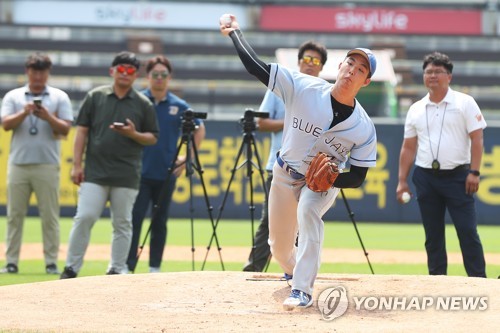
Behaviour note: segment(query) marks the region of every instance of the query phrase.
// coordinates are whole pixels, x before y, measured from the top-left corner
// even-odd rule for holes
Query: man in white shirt
[[[435,52],[425,56],[423,64],[423,81],[429,93],[410,107],[406,118],[404,138],[400,154],[399,169],[399,180],[396,192],[398,201],[403,203],[403,192],[411,193],[407,181],[410,170],[414,161],[416,166],[412,177],[421,214],[426,237],[425,246],[427,252],[429,275],[447,275],[447,259],[445,239],[445,212],[448,210],[456,229],[467,274],[474,277],[486,277],[484,253],[478,233],[474,195],[478,190],[480,179],[480,170],[483,147],[483,133],[486,123],[476,102],[471,96],[453,90],[449,87],[452,77],[453,64],[447,55]]]
[[[22,87],[11,90],[6,94],[1,106],[2,127],[7,131],[12,130],[12,136],[9,157],[7,179],[8,193],[7,212],[8,218],[6,252],[7,265],[0,271],[2,273],[17,273],[22,237],[23,225],[31,194],[35,193],[42,223],[45,262],[47,274],[59,274],[57,267],[57,261],[60,241],[59,220],[60,136],[67,135],[71,127],[73,119],[72,107],[68,95],[61,90],[47,85],[52,64],[51,60],[46,54],[34,53],[28,57],[25,66],[28,83]]]

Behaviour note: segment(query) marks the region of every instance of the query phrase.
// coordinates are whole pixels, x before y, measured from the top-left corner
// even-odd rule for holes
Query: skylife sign
[[[42,25],[87,26],[112,27],[146,28],[205,29],[218,29],[218,18],[225,12],[231,13],[237,16],[240,27],[244,29],[248,24],[245,7],[241,5],[223,5],[206,3],[171,3],[128,1],[56,1],[52,0],[44,1],[26,0],[22,1],[15,1],[12,6],[12,19],[15,24]]]
[[[271,5],[262,7],[260,22],[260,29],[267,31],[304,31],[350,33],[395,34],[461,35],[482,35],[482,13],[478,10],[454,10],[433,8],[429,9],[414,9],[402,7],[364,7],[348,8],[341,6],[316,7],[312,6],[303,7],[297,6],[275,6]]]

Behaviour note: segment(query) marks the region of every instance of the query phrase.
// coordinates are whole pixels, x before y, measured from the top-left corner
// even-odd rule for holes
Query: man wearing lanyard
[[[407,180],[413,161],[416,166],[412,177],[425,231],[425,245],[427,253],[429,275],[447,275],[447,258],[445,238],[445,212],[448,210],[456,229],[467,274],[474,277],[486,277],[484,253],[477,229],[477,222],[474,195],[478,190],[480,179],[480,170],[483,147],[483,133],[486,123],[476,102],[471,96],[452,90],[449,86],[452,78],[453,64],[447,55],[435,52],[425,56],[423,64],[423,81],[429,92],[426,96],[412,105],[408,112],[405,125],[404,138],[400,154],[399,169],[399,180],[396,192],[398,201],[403,203],[403,193],[410,192]]]
[[[12,130],[12,138],[10,148],[7,177],[7,190],[8,194],[7,211],[8,218],[6,252],[7,265],[0,271],[2,273],[18,273],[18,266],[21,244],[24,219],[32,192],[35,193],[41,218],[43,234],[43,250],[47,274],[59,274],[57,263],[60,242],[59,219],[60,144],[59,138],[68,134],[71,128],[73,113],[71,103],[67,94],[61,90],[47,85],[52,65],[51,59],[45,54],[35,53],[29,56],[25,65],[28,82],[26,86],[9,91],[2,102],[1,114],[3,128],[7,131]]]

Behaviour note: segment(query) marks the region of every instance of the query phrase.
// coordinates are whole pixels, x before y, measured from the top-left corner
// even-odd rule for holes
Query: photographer
[[[172,66],[168,58],[164,56],[155,56],[147,62],[146,68],[149,87],[142,92],[154,103],[160,130],[160,136],[157,143],[144,149],[142,160],[142,168],[139,192],[134,205],[132,214],[133,234],[127,261],[129,271],[134,271],[137,264],[137,254],[143,221],[150,206],[157,206],[158,211],[152,216],[150,246],[149,272],[159,272],[161,265],[167,234],[167,222],[169,209],[177,178],[185,168],[185,156],[179,156],[175,163],[177,167],[169,175],[168,171],[176,154],[176,147],[183,126],[193,126],[188,130],[194,130],[194,143],[198,148],[205,136],[205,127],[201,120],[192,118],[198,115],[188,110],[190,105],[169,91],[169,85],[172,73]],[[162,189],[167,184],[165,200],[158,202]]]
[[[8,196],[7,207],[8,217],[6,251],[6,258],[7,264],[0,272],[5,273],[17,273],[24,219],[32,192],[34,192],[36,196],[42,224],[45,262],[47,274],[58,274],[57,262],[60,242],[59,223],[60,142],[58,137],[68,135],[73,119],[73,113],[71,103],[67,94],[61,90],[47,85],[52,64],[51,60],[46,54],[34,53],[28,57],[25,65],[28,84],[23,87],[9,91],[4,97],[1,109],[2,125],[5,131],[12,130],[12,138],[10,148],[7,176],[7,186]]]

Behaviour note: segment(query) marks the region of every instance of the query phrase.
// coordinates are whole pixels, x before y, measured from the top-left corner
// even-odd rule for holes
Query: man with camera
[[[47,55],[37,52],[29,56],[25,64],[25,71],[28,81],[26,86],[9,91],[3,98],[1,110],[2,126],[4,130],[12,132],[7,174],[7,213],[8,217],[6,251],[6,258],[7,264],[0,272],[5,273],[17,273],[22,237],[24,218],[26,214],[32,192],[36,195],[40,215],[42,223],[43,241],[43,249],[47,274],[58,274],[57,262],[60,242],[59,219],[60,145],[59,137],[67,135],[70,130],[73,119],[73,113],[71,103],[67,94],[61,90],[47,85],[52,65],[51,59]]]
[[[176,154],[176,147],[181,134],[181,130],[194,133],[193,144],[198,148],[205,136],[205,128],[202,121],[195,118],[201,115],[189,110],[189,105],[183,100],[168,90],[172,74],[172,64],[166,56],[155,56],[147,61],[146,69],[149,86],[143,93],[155,105],[160,131],[160,136],[157,144],[146,147],[143,152],[141,177],[139,191],[132,212],[133,234],[127,261],[128,269],[133,272],[137,264],[138,249],[143,221],[150,207],[152,206],[149,266],[149,273],[160,272],[162,260],[167,234],[167,221],[171,202],[177,179],[186,166],[185,156],[177,156],[174,170],[169,170],[173,165]]]

